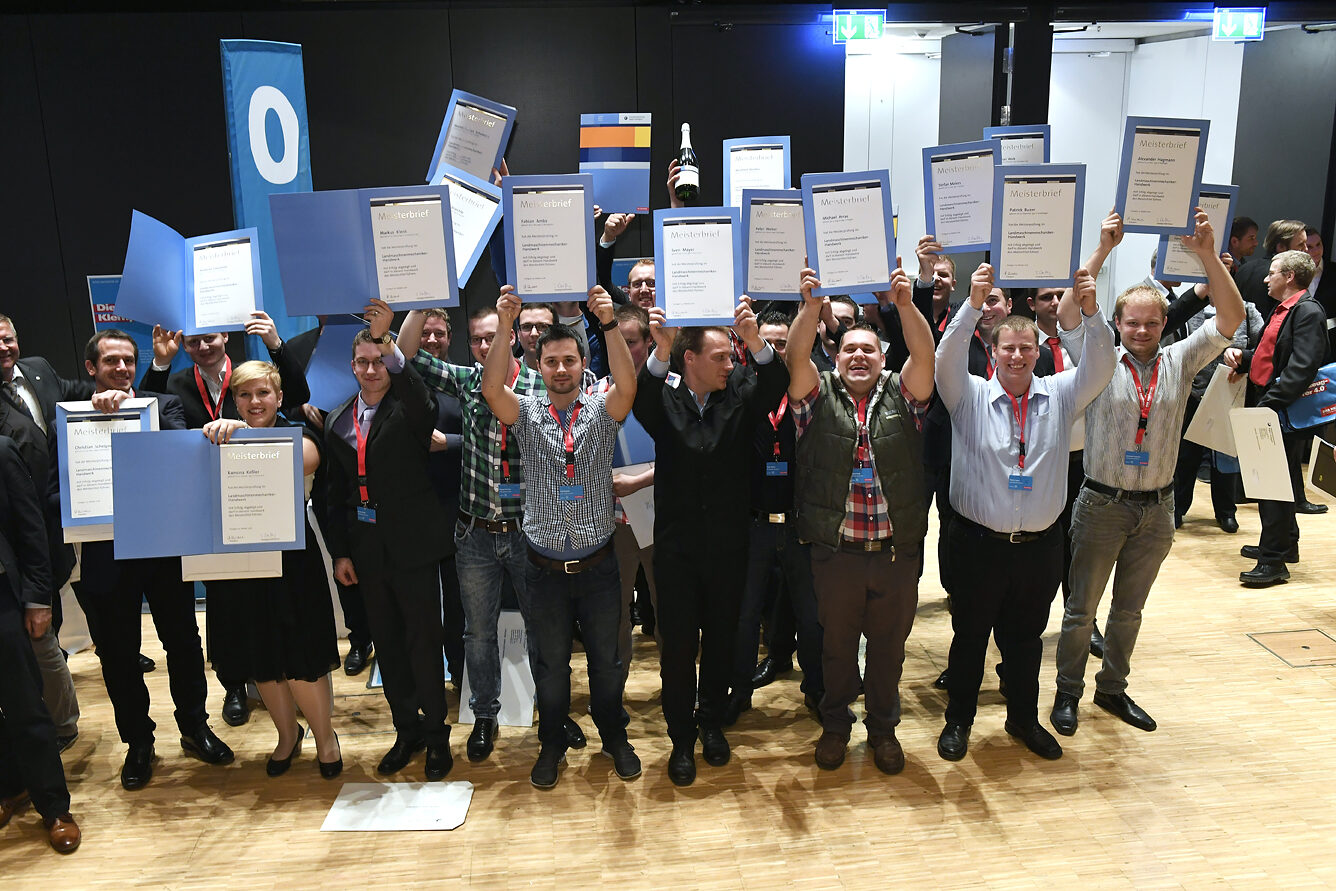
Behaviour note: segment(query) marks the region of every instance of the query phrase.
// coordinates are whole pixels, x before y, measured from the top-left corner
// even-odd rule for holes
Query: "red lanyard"
[[[1019,447],[1018,468],[1023,470],[1026,455],[1025,425],[1028,412],[1028,390],[1019,401],[1009,393],[1007,393],[1013,407],[1013,415],[1018,422],[1019,430]]]
[[[583,403],[575,402],[571,409],[569,425],[562,425],[560,415],[555,407],[549,404],[549,412],[562,430],[564,440],[566,476],[568,481],[573,483],[575,475],[573,427]]]
[[[1161,357],[1157,356],[1148,389],[1143,392],[1138,373],[1126,353],[1122,358],[1132,376],[1140,405],[1140,416],[1134,444],[1139,448],[1142,444],[1147,428],[1149,414],[1157,386]]]
[[[787,392],[782,398],[778,408],[776,411],[767,415],[768,418],[776,435],[773,450],[774,457],[778,458],[781,454],[778,434],[779,428],[788,406]]]
[[[869,398],[855,399],[855,406],[859,425],[857,454],[860,465],[866,463],[868,459],[868,449],[867,445],[868,431],[866,418],[867,414]]]
[[[194,378],[202,400],[209,414],[211,420],[216,420],[220,417],[222,406],[229,388],[232,375],[232,365],[230,357],[225,357],[225,371],[218,397],[217,404],[213,401],[198,366],[194,367]]]
[[[980,332],[976,329],[973,336],[978,340],[985,350],[986,360],[986,379],[992,379],[994,372],[994,366],[992,352],[989,346],[984,340]]]
[[[366,464],[367,436],[363,434],[360,424],[358,405],[360,398],[352,405],[357,457],[357,467],[359,491],[359,496],[362,504],[366,505],[370,503],[367,485],[367,468]]]
[[[506,456],[506,450],[508,435],[508,426],[501,423],[500,428],[501,432],[500,443],[501,463],[502,467],[503,481],[508,482],[510,475],[510,467],[508,459]],[[509,385],[512,390],[520,372],[520,364],[515,360]]]

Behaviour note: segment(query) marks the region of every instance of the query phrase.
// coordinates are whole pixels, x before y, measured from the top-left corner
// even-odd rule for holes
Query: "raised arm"
[[[1094,275],[1083,268],[1077,271],[1072,289],[1079,298],[1085,331],[1083,356],[1075,374],[1075,411],[1081,411],[1101,392],[1111,379],[1116,365],[1116,357],[1111,327],[1101,314],[1097,299]]]
[[[605,289],[596,285],[589,293],[588,307],[604,330],[604,339],[612,384],[608,392],[605,405],[610,416],[619,422],[624,420],[631,410],[634,403],[636,390],[636,373],[635,364],[623,335],[616,324],[614,301]]]
[[[411,357],[417,354],[420,347],[426,317],[424,312],[420,310],[411,310],[407,315],[401,325],[397,342],[401,351],[407,356]]]
[[[1124,233],[1123,222],[1119,214],[1111,210],[1108,216],[1102,221],[1099,242],[1082,268],[1089,272],[1092,279],[1096,279],[1104,263],[1111,252],[1123,239]],[[1065,291],[1059,305],[1058,318],[1060,330],[1073,330],[1081,324],[1080,309],[1082,304],[1075,297],[1069,298],[1074,292],[1070,288]]]
[[[892,298],[900,314],[903,335],[910,355],[901,371],[901,380],[909,394],[919,403],[928,403],[934,391],[935,343],[931,327],[926,318],[913,309],[913,289],[908,277],[897,257],[897,267],[892,276]]]
[[[819,373],[811,357],[823,301],[821,297],[813,296],[813,289],[821,286],[813,269],[803,268],[800,288],[802,300],[799,310],[790,327],[786,352],[786,362],[790,377],[788,393],[791,400],[800,400],[809,395],[819,382]]]
[[[1207,214],[1199,208],[1196,212],[1194,234],[1182,237],[1183,245],[1197,255],[1205,269],[1210,297],[1216,308],[1216,325],[1218,332],[1230,339],[1247,317],[1242,297],[1228,269],[1214,248],[1214,233]]]
[[[982,307],[993,286],[993,268],[988,264],[980,264],[971,277],[969,297],[952,318],[936,350],[934,372],[937,391],[948,411],[954,411],[968,389],[968,358],[970,341],[982,312]]]
[[[513,425],[519,416],[519,403],[512,389],[505,382],[515,359],[499,339],[492,346],[486,358],[481,385],[481,391],[493,413],[502,424]],[[521,301],[512,285],[502,286],[497,303],[498,324],[497,331],[503,332],[511,329],[520,311]]]

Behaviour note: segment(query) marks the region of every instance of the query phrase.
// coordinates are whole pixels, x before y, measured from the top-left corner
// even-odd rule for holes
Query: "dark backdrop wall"
[[[561,8],[496,4],[432,8],[352,9],[325,7],[279,12],[0,15],[0,120],[7,122],[0,157],[14,211],[1,215],[11,283],[0,303],[0,312],[14,317],[25,355],[46,354],[64,374],[80,373],[82,345],[92,332],[85,276],[120,272],[132,209],[140,209],[190,236],[233,227],[218,42],[225,38],[270,39],[302,43],[315,188],[332,189],[422,182],[451,90],[456,87],[514,105],[520,111],[507,155],[512,173],[574,172],[578,158],[578,115],[589,112],[648,111],[654,114],[652,206],[666,206],[665,171],[677,148],[680,122],[689,120],[702,166],[703,204],[719,201],[721,140],[737,136],[792,134],[794,175],[842,169],[844,54],[818,19],[820,7],[789,6],[776,10],[714,6],[694,13],[672,5],[585,4]],[[636,257],[652,253],[652,229],[643,218],[619,242],[619,253]],[[485,258],[464,292],[466,309],[496,299]],[[465,338],[456,334],[453,355],[466,356]]]

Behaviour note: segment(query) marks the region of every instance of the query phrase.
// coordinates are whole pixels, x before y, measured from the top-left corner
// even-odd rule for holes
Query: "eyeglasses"
[[[364,372],[373,366],[379,368],[384,368],[384,363],[383,358],[378,357],[373,359],[359,358],[355,359],[353,364],[356,369]]]
[[[527,331],[534,331],[540,335],[546,333],[551,326],[546,323],[531,322],[529,323],[520,323],[519,328],[522,332]]]
[[[652,290],[656,288],[656,281],[652,278],[638,281],[630,281],[628,285],[630,289],[642,288]]]
[[[495,335],[489,335],[485,336],[470,336],[469,341],[470,345],[476,347],[491,344],[495,338]]]

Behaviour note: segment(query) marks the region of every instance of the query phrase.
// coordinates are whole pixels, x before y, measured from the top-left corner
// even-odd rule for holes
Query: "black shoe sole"
[[[1243,586],[1253,588],[1264,588],[1279,584],[1287,583],[1290,577],[1287,571],[1285,574],[1266,579],[1251,579],[1240,576],[1240,581]]]
[[[561,772],[565,765],[567,759],[563,756],[557,765],[557,771],[550,783],[542,783],[535,779],[531,772],[530,783],[536,788],[546,790],[554,788],[559,783]]]

